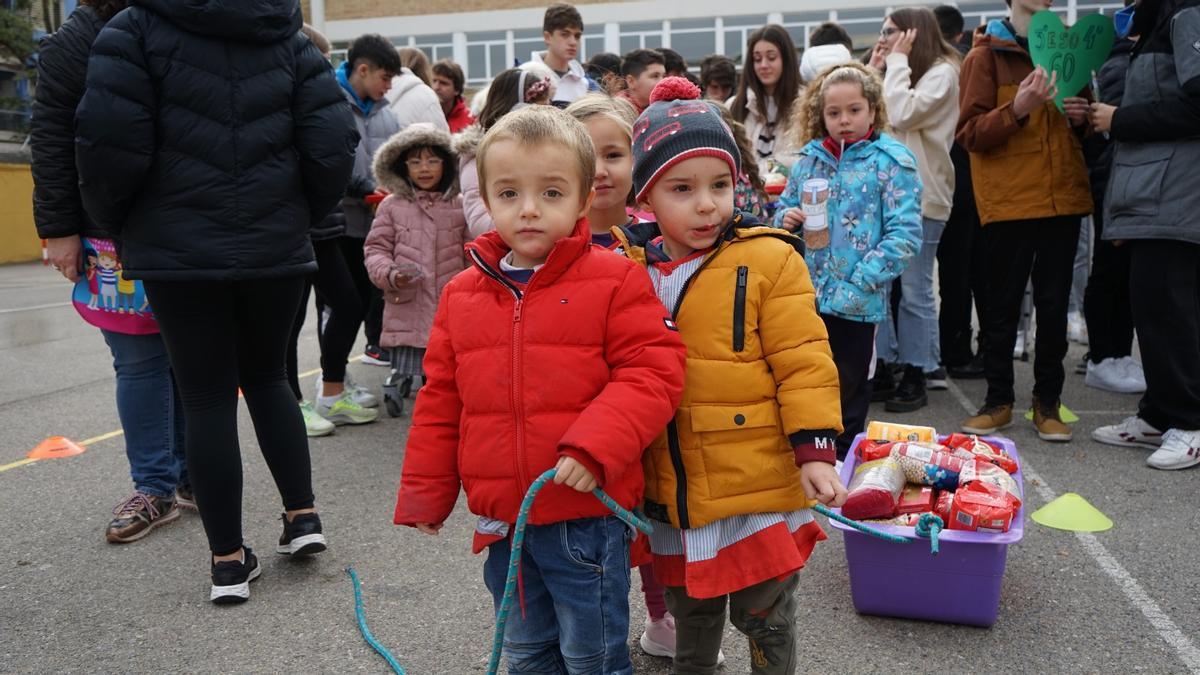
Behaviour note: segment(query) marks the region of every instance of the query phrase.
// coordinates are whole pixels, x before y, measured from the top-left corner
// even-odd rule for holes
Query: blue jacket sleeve
[[[100,33],[93,46],[88,66],[85,92],[75,115],[75,153],[81,196],[84,208],[91,218],[108,231],[119,233],[152,164],[156,145],[156,111],[155,90],[142,47],[142,31],[133,12],[124,12],[115,17]]]
[[[850,284],[875,292],[899,276],[907,267],[911,258],[920,251],[922,235],[922,220],[920,203],[921,185],[915,161],[910,155],[903,157],[890,156],[880,164],[881,178],[882,233],[880,242],[864,255],[849,278]]]

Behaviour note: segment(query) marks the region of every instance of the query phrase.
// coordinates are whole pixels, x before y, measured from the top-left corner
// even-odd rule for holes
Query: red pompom
[[[654,88],[650,97],[650,104],[660,101],[683,100],[699,100],[701,96],[701,89],[683,77],[674,76],[662,79]]]

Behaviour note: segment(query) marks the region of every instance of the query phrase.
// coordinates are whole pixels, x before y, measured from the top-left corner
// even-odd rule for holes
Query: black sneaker
[[[212,581],[210,600],[215,604],[231,604],[242,603],[249,599],[249,584],[260,576],[261,570],[258,560],[249,547],[243,547],[243,561],[227,561],[213,564],[211,573]]]
[[[952,378],[958,380],[984,379],[985,375],[985,371],[981,354],[974,357],[967,363],[960,365],[946,367],[947,374]]]
[[[375,345],[367,345],[362,358],[362,362],[369,365],[384,366],[386,367],[391,365],[391,359],[390,350],[385,349]]]
[[[938,390],[948,390],[947,374],[945,368],[939,367],[933,371],[925,374],[926,378],[926,388],[931,391]]]
[[[895,393],[896,389],[895,377],[892,365],[885,363],[881,358],[877,362],[874,377],[872,381],[872,391],[871,402],[878,402],[887,401]]]
[[[1089,361],[1090,361],[1090,352],[1084,355],[1074,368],[1074,373],[1079,374],[1086,375]]]
[[[176,488],[175,497],[175,501],[178,507],[184,509],[194,511],[198,510],[195,500],[194,493],[190,484],[181,484]]]
[[[912,412],[927,406],[927,397],[925,389],[925,375],[920,367],[910,365],[905,367],[904,375],[893,396],[886,401],[885,410],[889,412]]]
[[[326,540],[322,532],[322,528],[319,516],[315,513],[308,513],[295,516],[293,520],[289,522],[285,513],[281,517],[285,525],[277,547],[277,553],[289,555],[310,555],[326,550]]]

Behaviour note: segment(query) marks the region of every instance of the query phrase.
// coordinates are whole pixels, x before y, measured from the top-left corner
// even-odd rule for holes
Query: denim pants
[[[927,373],[937,370],[940,360],[939,323],[934,288],[934,265],[941,236],[946,222],[923,217],[923,244],[918,254],[912,259],[900,278],[901,297],[894,321],[891,316],[879,328],[876,346],[878,356],[886,362],[917,366]]]
[[[630,587],[629,546],[632,535],[629,527],[614,516],[602,518],[586,518],[545,525],[526,526],[520,569],[525,611],[519,606],[520,595],[514,596],[505,631],[504,648],[509,674],[632,674],[632,665],[628,646],[629,628],[628,596]],[[510,553],[509,538],[490,545],[483,576],[498,611],[504,593]]]
[[[177,486],[188,482],[184,451],[184,424],[183,409],[172,373],[165,345],[160,335],[131,335],[102,330],[102,334],[111,352],[116,376],[116,399],[118,414],[123,428],[131,476],[137,491],[160,497],[172,497]]]

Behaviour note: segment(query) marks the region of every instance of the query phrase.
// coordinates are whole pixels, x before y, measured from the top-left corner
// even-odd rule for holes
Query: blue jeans
[[[918,254],[912,259],[900,278],[901,297],[895,323],[891,316],[881,324],[877,336],[876,348],[879,358],[889,363],[899,363],[920,367],[926,373],[937,370],[940,360],[939,324],[934,289],[934,266],[938,246],[946,222],[923,217],[923,244]]]
[[[521,579],[524,597],[524,617],[519,604],[519,596],[514,596],[505,632],[504,649],[510,674],[538,673],[569,674],[632,674],[632,666],[628,647],[629,621],[628,598],[630,586],[629,554],[630,528],[615,516],[600,518],[588,518],[526,528],[521,561]],[[510,553],[509,538],[490,545],[484,568],[485,583],[492,593],[497,611],[503,597]]]
[[[184,422],[183,411],[172,373],[165,345],[160,335],[131,335],[102,330],[102,334],[111,351],[116,378],[116,398],[118,413],[124,432],[126,451],[135,488],[142,493],[162,497],[173,497],[177,485],[188,483],[184,451]]]

